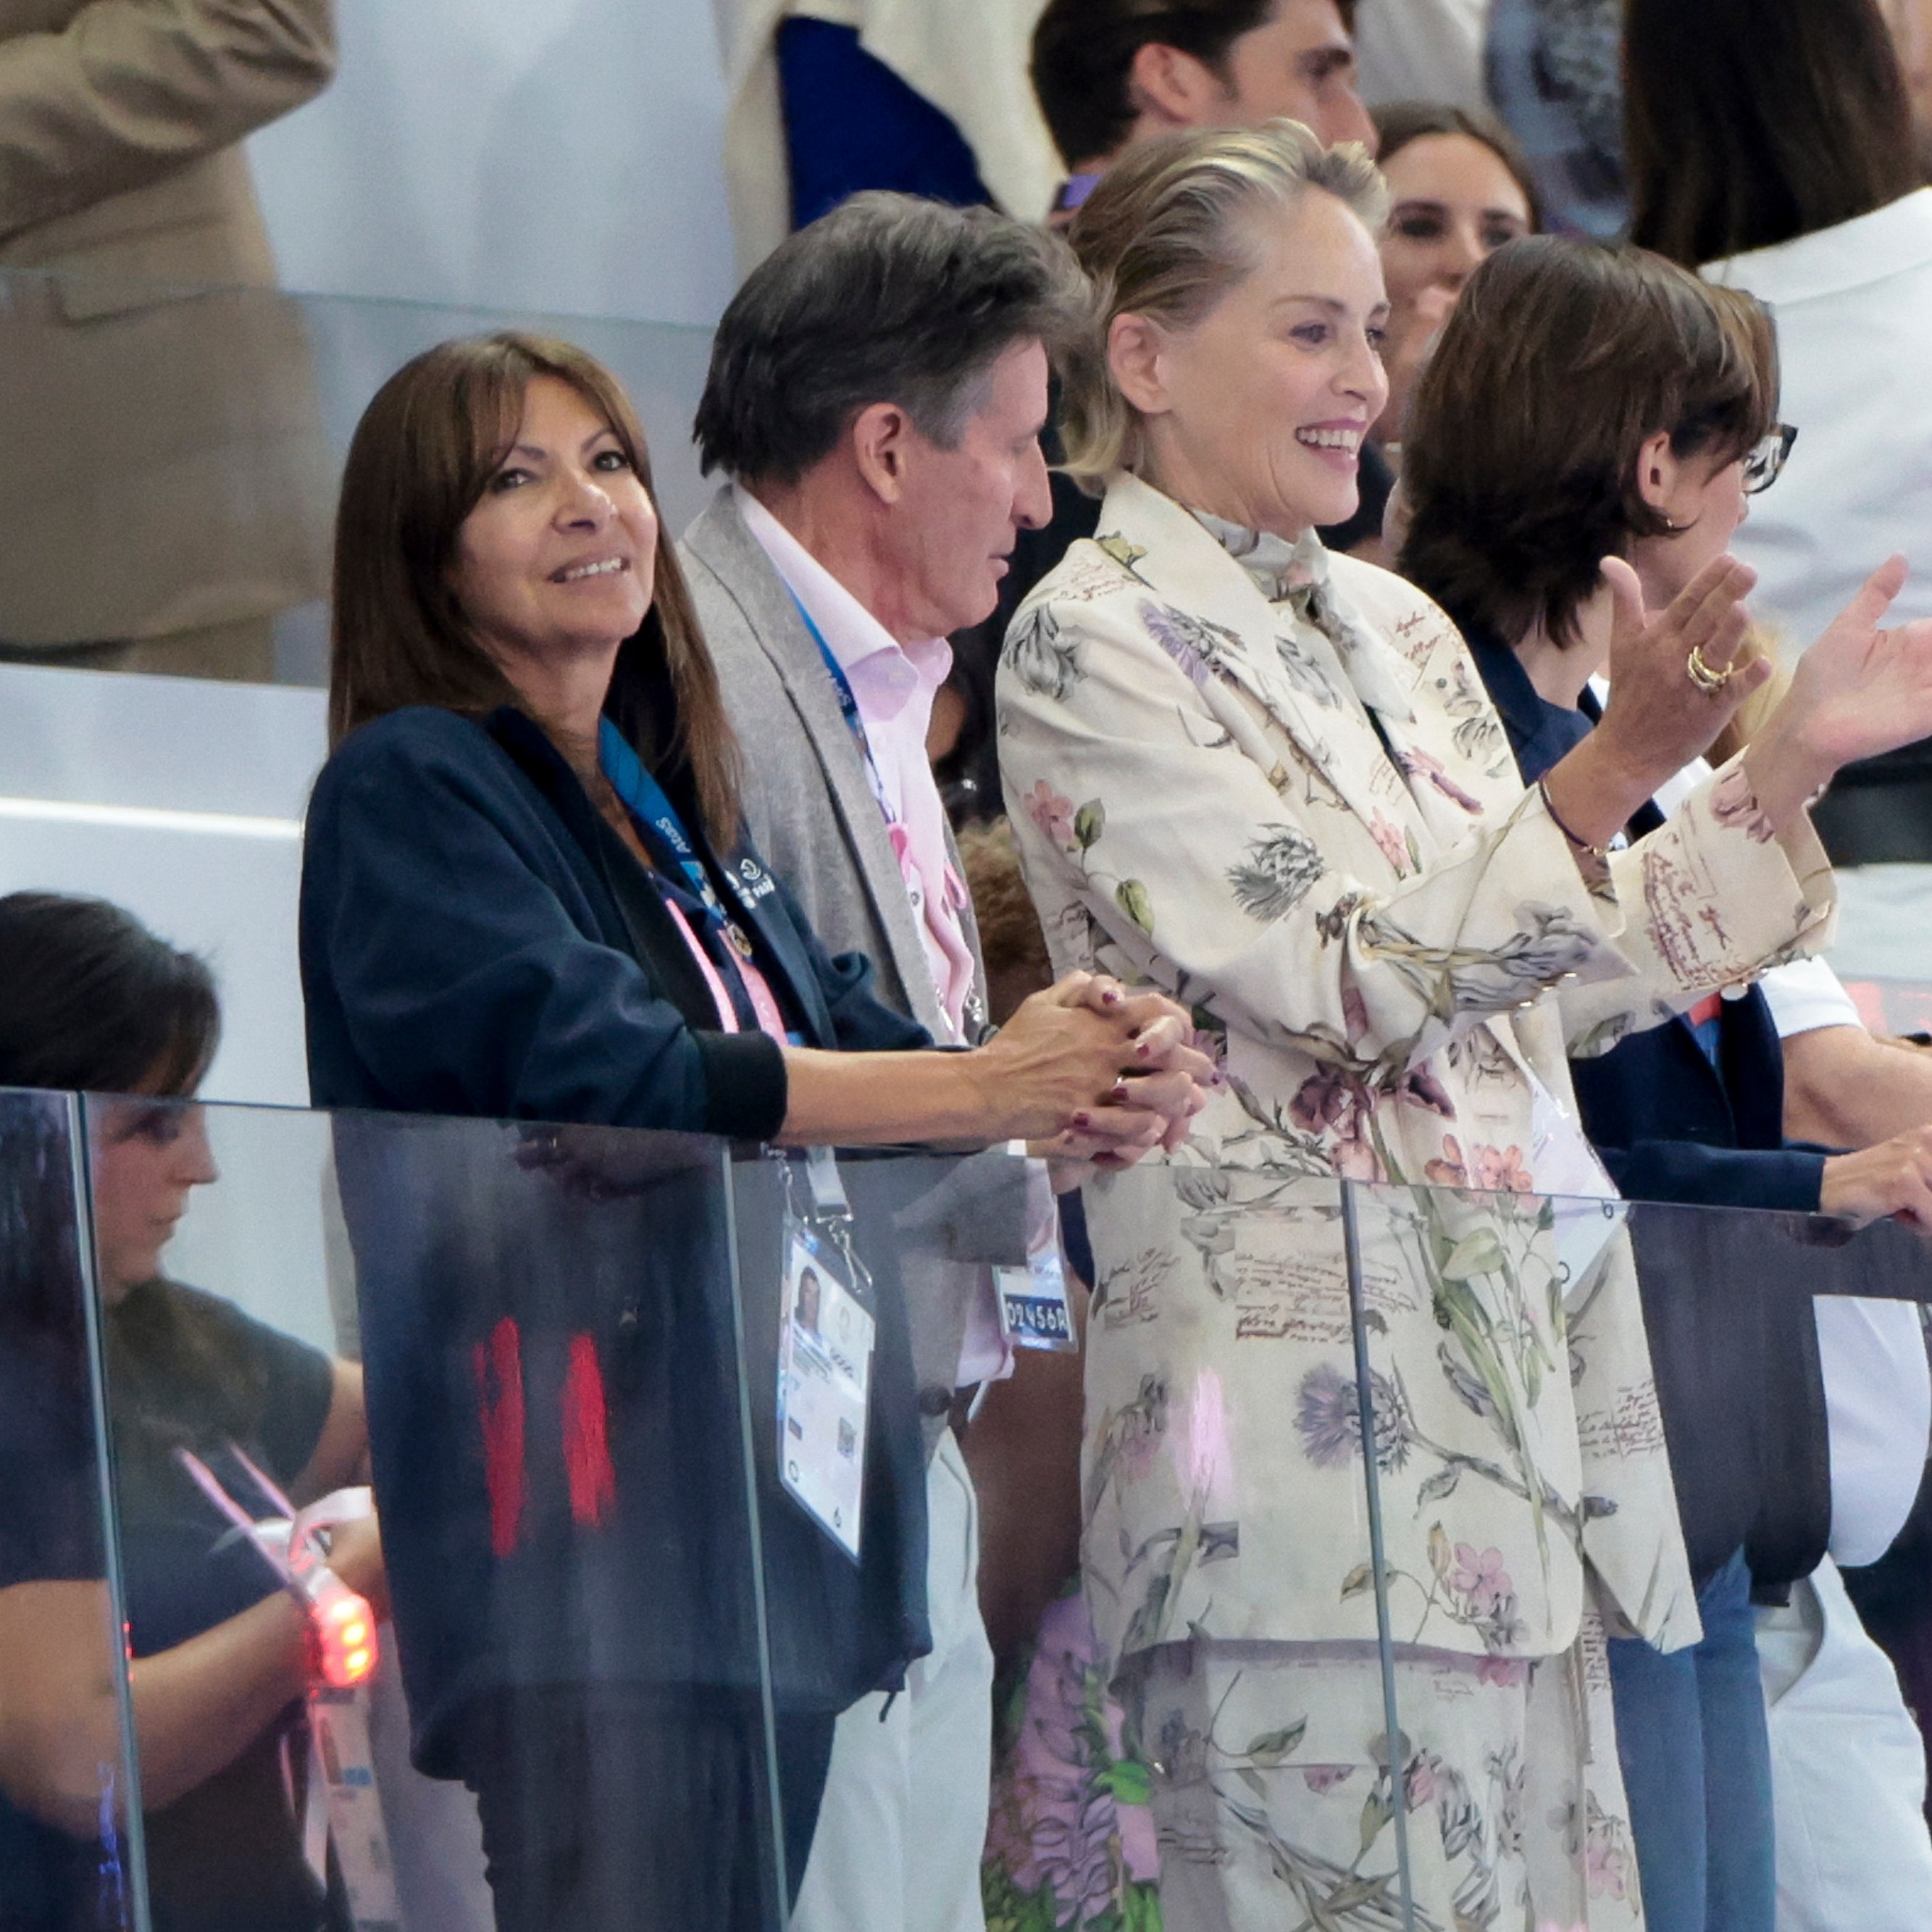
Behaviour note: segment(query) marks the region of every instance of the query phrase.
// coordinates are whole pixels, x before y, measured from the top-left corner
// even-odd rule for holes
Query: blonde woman
[[[1627,1248],[1560,1260],[1526,1192],[1608,1191],[1576,1130],[1565,1057],[1658,1021],[1826,934],[1832,885],[1804,806],[1838,764],[1932,724],[1932,633],[1841,639],[1736,760],[1634,851],[1604,850],[1648,792],[1706,747],[1766,669],[1735,663],[1750,573],[1719,557],[1657,619],[1618,564],[1612,703],[1598,729],[1528,790],[1456,630],[1426,596],[1377,568],[1326,554],[1312,532],[1351,512],[1360,440],[1384,406],[1382,183],[1364,153],[1282,123],[1150,142],[1109,172],[1070,231],[1099,298],[1092,352],[1066,387],[1069,466],[1105,496],[1099,525],[1020,608],[998,681],[1004,789],[1056,970],[1086,965],[1162,986],[1198,1010],[1228,1076],[1173,1165],[1087,1190],[1097,1279],[1089,1335],[1084,1574],[1100,1642],[1150,1760],[1167,1928],[1394,1925],[1396,1819],[1404,1822],[1422,1924],[1630,1928],[1642,1922],[1600,1661],[1603,1624],[1676,1648],[1698,1633]],[[1333,1178],[1421,1186],[1365,1204],[1371,1388],[1400,1706],[1396,1736],[1385,1719],[1363,1511],[1362,1432]]]

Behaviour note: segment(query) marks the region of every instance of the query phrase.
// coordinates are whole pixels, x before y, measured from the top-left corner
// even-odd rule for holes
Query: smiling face
[[[1420,135],[1402,146],[1383,166],[1394,202],[1381,250],[1390,302],[1400,310],[1432,286],[1456,293],[1482,261],[1504,244],[1532,231],[1528,198],[1501,158],[1486,143],[1460,133]]]
[[[1388,393],[1378,349],[1388,311],[1375,242],[1362,222],[1333,194],[1310,188],[1291,209],[1265,208],[1246,217],[1245,236],[1256,266],[1192,326],[1172,330],[1132,315],[1116,318],[1109,346],[1117,382],[1143,418],[1148,479],[1187,506],[1292,539],[1311,526],[1344,521],[1357,508],[1359,446]]]
[[[556,377],[539,374],[530,380],[514,444],[458,532],[452,583],[463,613],[476,639],[515,682],[519,664],[550,667],[584,656],[610,655],[641,626],[652,598],[658,526],[653,506],[618,436],[605,418],[574,388]]]
[[[886,625],[903,641],[939,637],[984,620],[994,608],[1018,530],[1041,528],[1052,514],[1051,490],[1039,437],[1048,416],[1048,356],[1038,340],[1010,346],[993,364],[953,448],[947,448],[912,429],[901,442],[895,495],[879,524],[891,580]]]
[[[191,1190],[219,1178],[208,1145],[202,1108],[190,1100],[130,1100],[91,1103],[91,1175],[97,1260],[104,1297],[111,1306],[158,1272],[160,1256],[186,1209]]]

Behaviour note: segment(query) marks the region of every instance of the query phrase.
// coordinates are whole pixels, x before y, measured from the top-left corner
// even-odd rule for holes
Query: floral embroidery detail
[[[982,1881],[988,1932],[1054,1932],[1054,1928],[1125,1928],[1159,1932],[1159,1852],[1148,1803],[1149,1768],[1128,1732],[1120,1706],[1108,1695],[1088,1614],[1075,1584],[1042,1616],[1036,1646],[997,1729],[994,1786]]]
[[[1468,1185],[1468,1172],[1460,1142],[1454,1134],[1444,1134],[1442,1141],[1443,1156],[1427,1160],[1424,1166],[1424,1178],[1432,1184],[1461,1188]]]
[[[1436,790],[1470,814],[1479,814],[1483,810],[1482,802],[1450,778],[1441,761],[1426,752],[1413,747],[1396,753],[1396,765],[1408,776],[1424,777]]]
[[[1712,792],[1711,802],[1713,816],[1720,825],[1744,832],[1756,843],[1768,843],[1775,836],[1774,826],[1760,806],[1745,771],[1740,764],[1724,774]]]
[[[1205,686],[1210,676],[1223,674],[1230,651],[1238,652],[1241,646],[1238,637],[1225,627],[1166,605],[1142,600],[1138,612],[1142,624],[1196,687]]]
[[[1298,1396],[1297,1423],[1307,1459],[1320,1468],[1342,1466],[1360,1454],[1362,1438],[1358,1383],[1329,1364],[1320,1364],[1304,1376]],[[1377,1466],[1385,1474],[1400,1470],[1408,1461],[1414,1438],[1406,1402],[1395,1384],[1379,1372],[1371,1370],[1370,1379]]]
[[[1251,916],[1266,922],[1279,920],[1295,908],[1327,869],[1313,839],[1292,826],[1276,824],[1263,826],[1261,836],[1250,842],[1246,861],[1228,869],[1226,876],[1238,904]]]
[[[1450,1588],[1470,1600],[1471,1606],[1478,1615],[1488,1616],[1500,1601],[1514,1597],[1514,1589],[1504,1565],[1502,1552],[1492,1547],[1478,1552],[1468,1544],[1457,1544],[1454,1551],[1455,1568],[1450,1576]]]
[[[1043,836],[1057,848],[1070,852],[1080,849],[1074,836],[1072,800],[1055,794],[1047,780],[1040,778],[1024,800],[1030,817]]]
[[[1006,640],[1003,662],[1028,691],[1056,702],[1063,701],[1085,674],[1079,664],[1078,639],[1062,637],[1059,621],[1049,606],[1041,603],[1017,620]]]
[[[1400,878],[1406,875],[1411,868],[1410,844],[1406,832],[1377,809],[1370,820],[1369,831],[1377,845]]]
[[[1278,658],[1292,686],[1325,709],[1339,709],[1342,702],[1340,692],[1326,668],[1300,639],[1290,632],[1277,632],[1275,640]]]
[[[1533,1192],[1535,1183],[1523,1163],[1520,1149],[1514,1145],[1502,1149],[1481,1144],[1473,1149],[1473,1185],[1479,1192],[1521,1193]]]

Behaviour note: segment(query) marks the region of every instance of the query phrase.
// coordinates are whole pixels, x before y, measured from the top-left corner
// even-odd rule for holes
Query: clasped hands
[[[1039,1090],[1059,1112],[1058,1120],[1034,1123],[1028,1150],[1036,1155],[1116,1168],[1130,1166],[1157,1147],[1170,1151],[1180,1145],[1221,1078],[1212,1060],[1195,1046],[1193,1024],[1187,1011],[1162,994],[1129,990],[1111,976],[1076,971],[1025,1001],[980,1052],[993,1078]]]

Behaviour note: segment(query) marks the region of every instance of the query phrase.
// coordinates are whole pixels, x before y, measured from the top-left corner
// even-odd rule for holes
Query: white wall
[[[735,286],[723,170],[724,81],[708,0],[339,0],[340,70],[334,86],[311,104],[254,137],[250,152],[285,286],[298,290],[710,326]]]

